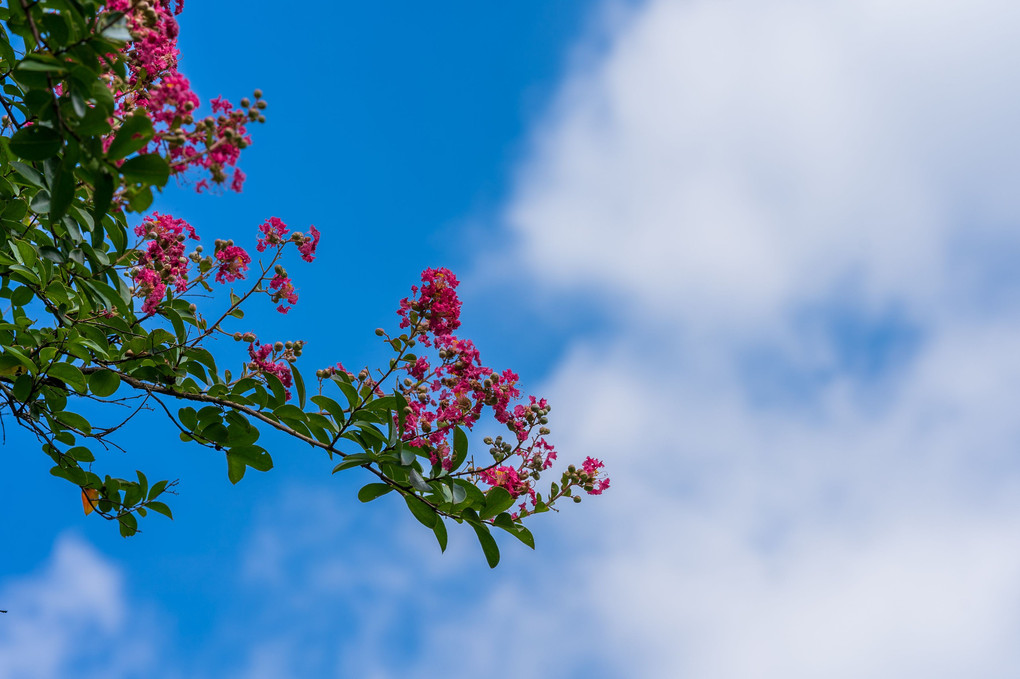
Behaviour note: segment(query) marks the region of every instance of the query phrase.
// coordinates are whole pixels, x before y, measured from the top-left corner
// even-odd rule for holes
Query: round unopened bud
[[[261,110],[263,110],[267,107],[267,103],[265,100],[261,100],[256,103],[256,107]]]
[[[197,310],[197,305],[193,303],[191,304],[190,304],[188,308],[191,313],[195,313]]]
[[[582,500],[583,499],[579,496],[575,496],[572,498],[574,503],[580,503]]]
[[[277,341],[274,345],[274,351],[279,352],[283,350],[285,345],[281,342]]]
[[[260,115],[257,117],[257,121],[260,123],[264,123],[266,122],[266,118],[264,115]]]
[[[249,108],[251,105],[251,101],[247,97],[240,99],[240,106],[243,108]]]
[[[233,339],[236,341],[242,341],[243,337],[242,333],[238,332],[234,332]]]
[[[551,433],[549,428],[545,427],[541,427],[539,430],[540,435],[548,435]]]
[[[288,341],[284,343],[284,347],[288,349],[290,349],[294,347],[294,346],[293,342],[289,341]]]
[[[261,99],[263,95],[263,93],[261,89],[255,89],[253,94],[256,99]]]

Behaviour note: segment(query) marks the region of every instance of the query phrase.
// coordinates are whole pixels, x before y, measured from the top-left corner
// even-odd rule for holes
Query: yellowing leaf
[[[90,488],[88,489],[82,488],[82,501],[84,512],[86,516],[93,512],[95,508],[95,503],[98,499],[99,495],[98,490]]]

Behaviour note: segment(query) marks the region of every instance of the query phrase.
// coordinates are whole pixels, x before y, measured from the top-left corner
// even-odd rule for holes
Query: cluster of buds
[[[348,379],[353,379],[354,375],[345,369],[342,363],[338,362],[335,366],[331,366],[326,368],[316,370],[315,376],[320,380],[320,384],[324,380],[331,378],[335,375],[340,374],[346,375]]]
[[[610,479],[603,474],[604,465],[602,461],[591,457],[587,457],[579,470],[574,464],[568,466],[561,479],[565,494],[570,495],[569,488],[577,486],[590,495],[599,495],[609,488]],[[581,497],[574,497],[574,502],[581,502]]]

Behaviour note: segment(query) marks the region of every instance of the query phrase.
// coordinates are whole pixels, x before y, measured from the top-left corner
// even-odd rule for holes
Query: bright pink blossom
[[[291,399],[289,390],[292,385],[292,375],[289,366],[286,362],[275,362],[271,360],[273,349],[273,344],[265,344],[258,346],[254,343],[249,346],[250,361],[248,365],[249,369],[256,373],[263,374],[271,374],[277,377],[287,390],[287,400]]]
[[[310,226],[310,238],[303,241],[298,247],[298,249],[303,259],[308,262],[312,262],[315,256],[315,252],[320,239],[320,233],[314,226]]]
[[[259,236],[257,240],[257,250],[262,253],[269,247],[283,244],[286,240],[286,236],[288,232],[288,227],[279,219],[275,217],[270,217],[267,221],[260,225],[259,229],[263,235]]]
[[[245,273],[251,260],[249,255],[239,246],[234,245],[221,248],[214,254],[219,263],[215,278],[217,282],[227,283],[244,278]]]
[[[275,303],[285,300],[291,305],[296,303],[298,299],[293,283],[290,278],[283,274],[278,274],[271,279],[269,286],[272,291],[271,296],[272,301]],[[281,304],[276,307],[280,313],[287,313],[291,307]]]

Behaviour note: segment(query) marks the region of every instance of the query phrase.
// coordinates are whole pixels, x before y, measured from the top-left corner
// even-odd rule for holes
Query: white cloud
[[[510,222],[522,236],[526,261],[543,276],[560,283],[623,292],[629,303],[662,314],[680,314],[696,323],[763,324],[794,300],[826,294],[846,276],[860,276],[869,291],[930,299],[946,294],[945,263],[954,232],[1003,226],[1002,217],[1016,214],[1019,140],[1008,131],[1020,108],[1017,95],[1000,86],[1017,54],[1017,6],[1004,2],[918,4],[911,2],[727,2],[659,1],[646,3],[616,36],[605,59],[573,76],[539,134],[533,158],[523,166],[518,194],[508,209]],[[990,211],[1000,218],[977,226],[972,222]]]
[[[140,629],[137,612],[129,610],[121,570],[80,539],[66,534],[57,540],[51,558],[38,573],[7,581],[0,593],[0,598],[8,612],[0,622],[0,679],[40,679],[64,677],[137,676],[144,674],[152,658],[152,639],[127,634],[129,619],[136,632]]]
[[[580,61],[538,132],[506,217],[520,241],[519,263],[534,273],[546,295],[585,293],[615,321],[610,338],[579,339],[549,382],[560,450],[605,457],[615,478],[612,491],[561,523],[578,558],[557,564],[594,595],[583,600],[584,635],[565,630],[530,649],[551,663],[592,638],[606,662],[646,677],[795,677],[1011,676],[1020,657],[1012,641],[1020,631],[1019,463],[1020,427],[1012,407],[1020,373],[1017,275],[1020,167],[1020,95],[1003,85],[1020,53],[1020,6],[997,0],[972,2],[737,0],[727,2],[650,0],[614,28],[602,57]],[[854,355],[882,356],[887,330],[906,327],[911,339],[870,372],[854,364]],[[579,605],[576,596],[541,589],[549,607]]]

